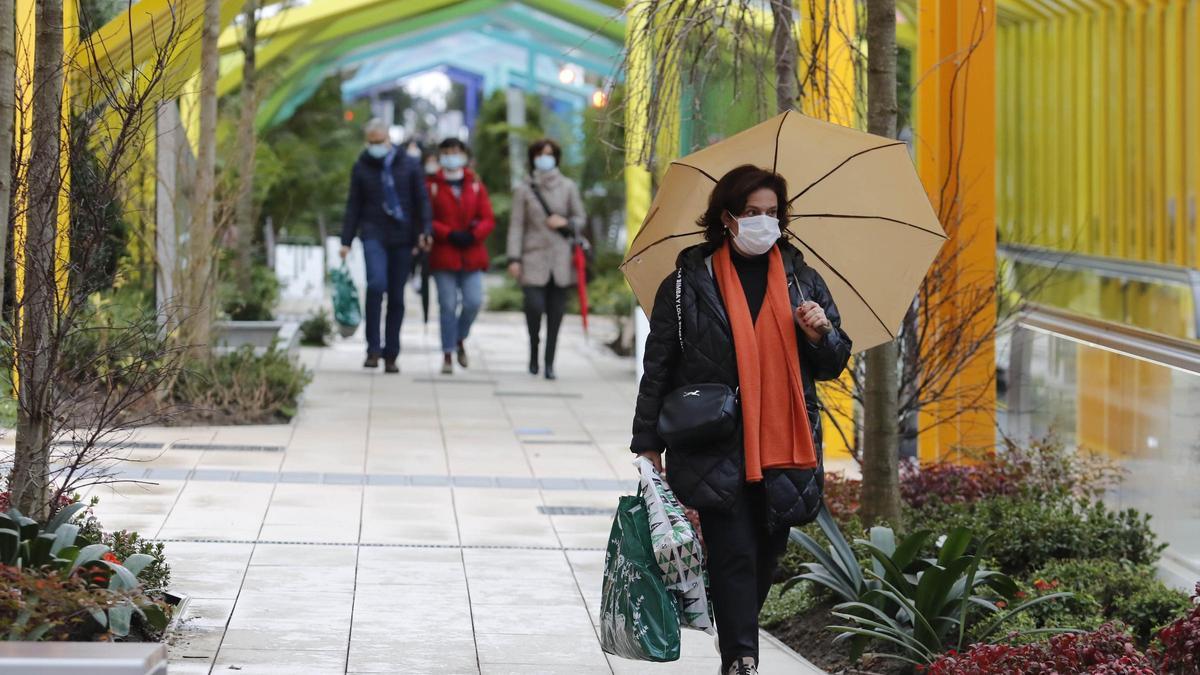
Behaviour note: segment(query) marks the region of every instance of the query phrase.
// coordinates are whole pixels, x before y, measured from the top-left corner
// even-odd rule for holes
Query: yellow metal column
[[[995,0],[965,3],[954,0],[928,0],[920,4],[918,62],[919,112],[917,142],[920,175],[936,206],[951,240],[943,251],[952,269],[952,278],[939,280],[939,304],[947,320],[965,309],[956,305],[965,290],[988,289],[994,294],[996,257],[995,188],[996,126],[996,63]],[[959,448],[993,448],[995,441],[994,346],[989,342],[953,376],[949,387],[950,399],[922,411],[920,448],[923,459],[936,459]],[[995,322],[994,301],[975,319],[968,332],[979,336],[993,329]],[[959,336],[962,342],[971,341],[973,334]],[[941,330],[936,324],[926,330]],[[938,422],[954,415],[949,422]]]
[[[626,18],[626,47],[628,51],[628,69],[625,86],[625,109],[624,113],[626,150],[624,173],[626,189],[626,214],[627,242],[631,244],[645,217],[651,203],[651,175],[639,155],[645,147],[647,135],[647,109],[650,93],[650,63],[649,44],[643,39],[647,16],[645,8],[641,3],[631,3]]]
[[[802,72],[818,73],[816,80],[808,82],[801,93],[800,107],[805,114],[849,127],[861,127],[862,121],[858,112],[858,86],[853,54],[855,46],[851,41],[857,32],[855,0],[830,0],[830,2],[796,2],[801,15],[798,22],[799,44],[799,67]],[[825,452],[828,458],[849,458],[855,423],[855,402],[851,394],[853,387],[852,374],[847,370],[836,384],[819,383],[818,390],[824,408]],[[848,438],[838,433],[838,429],[846,431]]]
[[[25,282],[24,252],[26,240],[26,208],[22,205],[28,198],[28,183],[26,179],[32,138],[32,116],[36,4],[35,0],[17,0],[15,8],[15,39],[17,108],[14,121],[14,132],[18,155],[16,180],[13,181],[15,206],[13,222],[14,290],[19,303],[24,294]],[[69,196],[69,159],[64,151],[60,159],[61,180],[55,251],[56,257],[56,278],[60,297],[66,291],[69,248],[70,203]],[[64,33],[63,38],[64,66],[61,133],[65,143],[70,114],[69,82],[73,55],[78,44],[78,19],[76,0],[65,0],[63,8]],[[21,322],[19,308],[17,322]]]

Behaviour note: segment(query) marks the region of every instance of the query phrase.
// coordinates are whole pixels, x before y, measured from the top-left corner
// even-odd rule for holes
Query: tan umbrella
[[[650,314],[659,284],[673,271],[679,251],[703,241],[702,231],[696,224],[718,179],[737,166],[751,164],[774,170],[786,178],[790,193],[790,221],[785,232],[827,283],[857,352],[894,339],[919,285],[946,238],[914,169],[905,143],[821,121],[789,111],[670,164],[650,209],[621,266],[642,307]]]

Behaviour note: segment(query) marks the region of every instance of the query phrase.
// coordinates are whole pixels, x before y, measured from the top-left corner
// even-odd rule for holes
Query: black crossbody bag
[[[736,431],[740,414],[739,390],[720,383],[704,383],[683,386],[669,393],[664,399],[657,424],[657,431],[669,449],[684,450],[701,448],[726,439]],[[682,269],[676,269],[675,294],[679,344],[683,349],[681,293],[682,289]]]

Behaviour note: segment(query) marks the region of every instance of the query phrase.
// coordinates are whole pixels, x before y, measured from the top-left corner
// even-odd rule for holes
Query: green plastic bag
[[[679,611],[674,598],[665,585],[652,548],[647,510],[641,496],[622,496],[620,501],[609,538],[602,590],[600,623],[602,648],[605,652],[628,659],[657,662],[676,661],[680,654],[680,630]]]
[[[334,317],[340,333],[343,337],[352,337],[361,321],[361,308],[357,289],[351,277],[347,265],[343,262],[342,266],[330,271],[329,276],[333,291],[333,299]]]

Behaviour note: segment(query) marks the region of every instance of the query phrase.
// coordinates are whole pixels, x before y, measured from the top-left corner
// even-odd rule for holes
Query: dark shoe
[[[550,380],[556,380],[556,374],[552,365],[547,365],[545,369],[545,379]]]
[[[400,374],[400,369],[395,359],[386,359],[385,362],[385,373],[394,374]]]
[[[736,660],[726,671],[726,675],[758,675],[755,659],[751,657],[743,657]]]
[[[374,369],[379,367],[380,358],[378,355],[374,355],[368,354],[363,364],[363,368]]]
[[[531,353],[529,363],[529,374],[536,376],[539,372],[539,368],[537,356],[537,346],[531,348]]]
[[[453,374],[453,368],[452,355],[449,353],[445,353],[443,363],[441,369],[441,374],[445,375],[449,375]]]
[[[464,369],[469,367],[469,363],[468,356],[462,341],[459,341],[457,348],[457,360],[459,365]]]

